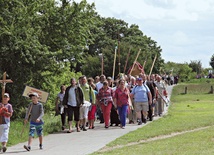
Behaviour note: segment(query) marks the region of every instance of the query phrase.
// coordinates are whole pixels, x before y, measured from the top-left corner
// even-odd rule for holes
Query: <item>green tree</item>
[[[214,54],[213,54],[210,60],[210,65],[214,70]]]
[[[201,61],[194,60],[196,61],[192,61],[189,63],[189,67],[192,68],[192,71],[198,73],[196,74],[201,74],[202,72],[202,65]]]

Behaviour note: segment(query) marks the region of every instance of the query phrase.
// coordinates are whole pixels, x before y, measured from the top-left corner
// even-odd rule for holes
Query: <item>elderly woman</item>
[[[98,103],[100,104],[103,114],[105,124],[105,128],[108,128],[109,127],[110,115],[111,110],[113,102],[113,92],[112,88],[108,86],[108,82],[106,81],[103,82],[103,86],[99,91],[99,92],[97,96]]]
[[[121,128],[123,128],[124,130],[126,123],[126,119],[129,103],[130,99],[129,94],[130,93],[128,88],[125,85],[125,81],[124,79],[120,79],[119,81],[119,85],[115,92],[115,95],[114,100],[116,104],[118,110],[121,123]]]

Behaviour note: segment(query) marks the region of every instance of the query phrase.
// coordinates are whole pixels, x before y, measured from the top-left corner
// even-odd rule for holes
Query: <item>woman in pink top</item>
[[[115,94],[114,100],[116,104],[118,110],[121,123],[121,128],[123,128],[124,130],[126,123],[126,119],[129,103],[129,93],[130,93],[128,88],[125,85],[125,81],[124,79],[120,79],[119,82],[119,87],[116,89]]]
[[[105,124],[105,128],[108,128],[109,127],[110,115],[111,110],[113,101],[113,92],[112,88],[108,86],[108,82],[106,81],[103,82],[103,86],[99,91],[99,92],[97,96],[98,103],[100,104],[103,114]]]

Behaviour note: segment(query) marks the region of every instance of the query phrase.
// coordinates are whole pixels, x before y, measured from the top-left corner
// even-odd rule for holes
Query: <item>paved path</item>
[[[146,125],[128,124],[127,124],[126,128],[122,129],[118,127],[111,127],[107,129],[104,128],[104,124],[99,124],[99,122],[95,122],[95,129],[86,131],[76,132],[76,131],[72,133],[60,132],[55,134],[51,134],[47,136],[44,137],[44,148],[43,150],[39,150],[39,146],[38,138],[34,139],[32,144],[32,150],[29,152],[24,149],[23,146],[27,144],[27,142],[23,143],[20,143],[14,146],[8,148],[7,152],[5,154],[17,154],[23,155],[27,154],[34,155],[49,155],[47,154],[56,155],[69,154],[82,155],[86,155],[94,152],[100,149],[110,142],[121,136],[144,126]],[[167,86],[168,92],[170,96],[172,90],[172,86]],[[161,117],[155,117],[154,120],[155,120]],[[167,108],[164,109],[166,109],[165,113],[167,112]],[[150,121],[146,124],[151,123]]]

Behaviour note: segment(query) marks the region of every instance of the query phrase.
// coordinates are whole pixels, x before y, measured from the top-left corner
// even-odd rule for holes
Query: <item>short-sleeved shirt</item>
[[[68,105],[76,107],[77,105],[76,96],[75,91],[75,87],[71,87],[68,93],[69,93],[68,98]]]
[[[1,106],[5,107],[8,111],[8,112],[13,113],[13,109],[11,104],[10,103],[4,104],[0,103],[0,107]],[[2,117],[2,124],[5,124],[10,123],[10,117]]]
[[[114,96],[117,100],[117,104],[116,102],[117,106],[121,107],[123,105],[128,105],[128,101],[129,93],[130,93],[128,88],[124,88],[126,89],[123,91],[119,88],[117,88],[115,92],[115,96]]]
[[[136,85],[132,90],[131,94],[135,95],[134,96],[134,102],[148,102],[148,92],[150,92],[149,88],[145,85],[144,84],[140,86],[138,85]]]
[[[107,90],[104,90],[103,87],[99,90],[98,96],[97,94],[97,98],[98,100],[105,99],[106,99],[112,102],[113,101],[112,98],[114,96],[114,92],[113,92],[112,88],[108,87]]]

